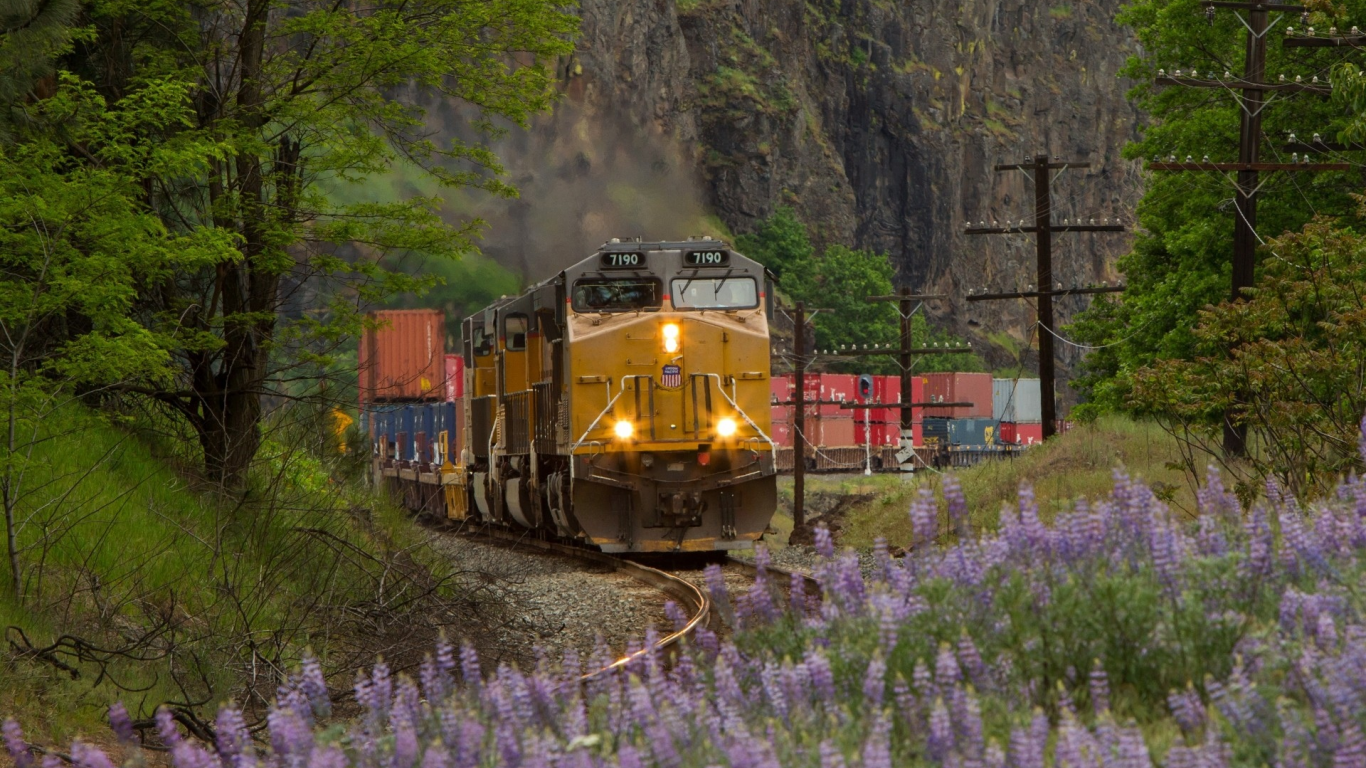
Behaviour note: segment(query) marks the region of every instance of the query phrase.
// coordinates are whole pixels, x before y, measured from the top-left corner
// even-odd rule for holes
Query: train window
[[[677,278],[672,281],[672,295],[675,308],[682,309],[742,309],[758,307],[758,295],[756,281],[751,277],[733,277],[731,278]]]
[[[473,330],[473,337],[474,355],[480,357],[487,356],[493,352],[493,339],[492,335],[488,334],[482,326],[476,326]]]
[[[628,278],[596,278],[579,280],[574,284],[573,304],[575,311],[629,311],[645,309],[656,309],[662,306],[662,284],[658,279],[632,277]]]
[[[525,350],[527,343],[528,317],[524,314],[517,313],[504,316],[504,335],[505,345],[508,350],[516,351]]]

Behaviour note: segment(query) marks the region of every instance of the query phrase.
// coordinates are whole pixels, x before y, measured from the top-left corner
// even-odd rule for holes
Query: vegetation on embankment
[[[21,593],[0,595],[0,623],[7,641],[0,712],[21,713],[33,732],[63,740],[78,732],[102,732],[107,706],[121,698],[136,718],[146,718],[164,702],[191,718],[206,719],[222,701],[234,700],[247,711],[249,721],[263,716],[279,682],[310,645],[321,656],[324,670],[344,689],[356,667],[367,666],[381,653],[399,666],[414,666],[442,628],[459,637],[459,617],[470,618],[474,608],[435,559],[424,556],[421,535],[394,506],[377,502],[340,460],[322,461],[299,447],[310,443],[305,424],[280,425],[267,436],[245,493],[231,501],[196,488],[176,466],[194,465],[181,440],[148,431],[159,423],[146,415],[122,418],[68,403],[43,420],[27,457],[18,500],[19,546],[25,567]]]
[[[1033,487],[1041,517],[1047,521],[1070,509],[1077,498],[1100,498],[1113,486],[1116,468],[1147,484],[1178,513],[1196,515],[1190,476],[1181,469],[1183,459],[1177,441],[1155,424],[1109,415],[1091,424],[1081,424],[1041,446],[1027,450],[1011,459],[985,462],[973,467],[953,470],[973,511],[972,524],[977,529],[995,529],[1002,507],[1015,504],[1021,483]],[[942,502],[942,474],[923,469],[912,483],[903,483],[896,475],[876,475],[869,477],[809,478],[808,493],[827,493],[861,497],[843,509],[840,534],[842,544],[870,548],[878,537],[884,537],[891,546],[906,546],[911,540],[911,524],[906,511],[921,488],[930,488]]]

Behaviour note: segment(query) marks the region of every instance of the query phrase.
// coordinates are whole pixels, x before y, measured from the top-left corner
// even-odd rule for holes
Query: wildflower
[[[16,768],[30,768],[33,764],[33,757],[26,742],[23,737],[19,724],[14,719],[6,719],[0,729],[3,733],[6,749],[14,763]]]

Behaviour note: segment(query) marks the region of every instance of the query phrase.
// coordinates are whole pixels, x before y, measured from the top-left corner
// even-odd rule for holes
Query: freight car
[[[769,410],[769,329],[771,287],[763,267],[715,239],[691,239],[680,242],[608,242],[590,257],[516,296],[502,299],[463,321],[464,395],[457,404],[463,414],[459,435],[424,439],[435,447],[421,454],[391,439],[393,418],[377,407],[374,448],[377,476],[402,494],[410,507],[432,508],[434,496],[453,520],[473,519],[587,544],[608,552],[677,552],[750,548],[767,528],[776,506],[776,476]]]

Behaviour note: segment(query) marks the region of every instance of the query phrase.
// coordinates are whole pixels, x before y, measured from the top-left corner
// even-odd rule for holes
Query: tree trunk
[[[261,157],[246,152],[236,158],[243,260],[220,271],[225,343],[220,370],[213,378],[213,391],[200,394],[204,417],[200,435],[208,477],[226,489],[240,488],[260,444],[261,399],[268,366],[266,348],[273,333],[279,273],[264,264],[268,225]],[[241,80],[237,95],[238,120],[246,130],[255,132],[263,123],[262,66],[266,26],[271,0],[251,0],[247,5],[242,30],[238,40]]]

